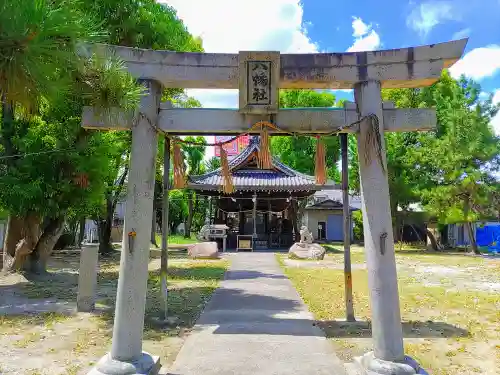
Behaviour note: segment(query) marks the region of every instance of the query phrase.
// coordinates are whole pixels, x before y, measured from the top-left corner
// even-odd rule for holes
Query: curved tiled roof
[[[273,170],[266,170],[249,168],[245,168],[243,164],[254,152],[259,150],[259,146],[258,137],[252,137],[248,146],[242,152],[229,162],[229,166],[232,171],[233,181],[236,190],[254,190],[289,191],[314,191],[323,189],[324,186],[315,184],[315,178],[298,172],[280,162],[277,158],[273,158],[272,162],[273,166]],[[188,177],[188,187],[193,189],[204,190],[222,190],[222,184],[223,180],[221,172],[221,168],[202,175]]]

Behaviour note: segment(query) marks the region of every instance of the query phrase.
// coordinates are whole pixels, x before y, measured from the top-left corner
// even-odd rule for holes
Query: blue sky
[[[448,41],[469,36],[467,48],[463,58],[450,71],[456,77],[465,74],[481,83],[485,95],[493,92],[495,101],[500,103],[500,0],[441,0],[433,1],[401,0],[354,0],[348,1],[318,0],[162,0],[175,8],[192,34],[202,37],[206,52],[227,52],[236,53],[240,50],[278,50],[285,53],[337,52],[397,48]],[[199,99],[205,107],[224,108],[235,108],[237,104],[237,92],[233,90],[189,90],[189,94]],[[353,98],[350,91],[335,92],[338,98]],[[496,131],[500,135],[500,115],[493,120]]]

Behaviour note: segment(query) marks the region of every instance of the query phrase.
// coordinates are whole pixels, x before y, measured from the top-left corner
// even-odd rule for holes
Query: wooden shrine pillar
[[[254,193],[252,198],[253,204],[252,216],[253,220],[253,236],[255,240],[257,237],[257,225],[256,221],[257,211],[257,195]]]
[[[245,228],[245,224],[246,218],[245,213],[242,209],[241,202],[239,205],[239,214],[238,212],[239,218],[238,216],[239,222],[239,233],[240,235],[244,234]]]
[[[349,201],[349,194],[348,177],[349,173],[348,168],[348,135],[344,133],[345,134],[340,134],[342,171],[342,194],[343,216],[343,236],[344,258],[344,269],[345,291],[346,317],[346,321],[355,321],[353,302],[352,281],[350,243],[351,243],[351,215]]]
[[[271,247],[272,243],[272,235],[271,231],[272,223],[272,208],[271,201],[272,200],[268,199],[267,216],[267,229],[266,233],[268,234],[268,247]]]

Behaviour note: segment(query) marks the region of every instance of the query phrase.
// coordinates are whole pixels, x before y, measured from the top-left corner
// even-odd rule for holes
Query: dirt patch
[[[76,299],[79,259],[77,251],[58,254],[50,261],[48,275],[30,280],[19,274],[0,276],[0,374],[85,374],[110,349],[119,264],[119,253],[108,259],[100,259],[100,271],[98,277],[97,308],[95,313],[76,313]],[[160,295],[159,259],[152,259],[149,265],[150,272],[148,288],[143,346],[144,350],[160,356],[163,365],[172,363],[200,313],[221,279],[227,267],[226,260],[206,261],[195,261],[187,259],[184,252],[172,252],[169,262],[169,312],[179,322],[173,326],[159,328],[151,323],[153,317],[160,316],[162,303]]]
[[[458,290],[468,290],[500,292],[500,258],[470,256],[465,254],[445,254],[429,255],[436,253],[407,255],[403,252],[396,254],[398,272],[407,273],[426,286],[445,286],[449,291]],[[329,254],[324,260],[316,261],[289,260],[286,256],[280,256],[281,261],[285,266],[293,268],[343,270],[344,266],[342,253]],[[352,271],[367,269],[363,249],[357,247],[353,250],[351,267]]]

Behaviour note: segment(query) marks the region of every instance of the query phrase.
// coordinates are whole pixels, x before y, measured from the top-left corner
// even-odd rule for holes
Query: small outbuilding
[[[305,207],[302,221],[309,229],[312,233],[315,240],[320,241],[343,241],[343,216],[342,193],[340,189],[320,191],[314,195],[312,201]],[[361,209],[361,199],[357,196],[350,196],[349,210],[351,217],[350,223],[351,241],[353,240],[353,227],[352,212]]]

